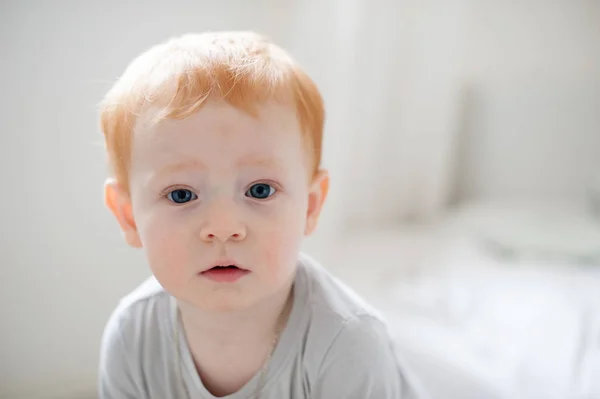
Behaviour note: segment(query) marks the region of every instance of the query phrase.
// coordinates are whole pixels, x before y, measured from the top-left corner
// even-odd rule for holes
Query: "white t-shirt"
[[[398,361],[386,325],[378,314],[355,293],[308,256],[301,254],[294,282],[294,300],[289,319],[271,358],[261,395],[261,399],[402,399],[417,397]],[[150,278],[122,300],[111,316],[103,335],[99,376],[100,399],[186,399],[182,381],[193,399],[215,399],[203,385],[194,365],[182,328],[178,328],[181,354],[181,368],[176,363],[176,347],[174,339],[174,324],[177,320],[173,299],[154,278]],[[237,392],[224,397],[228,399],[251,399],[259,382],[258,374]]]

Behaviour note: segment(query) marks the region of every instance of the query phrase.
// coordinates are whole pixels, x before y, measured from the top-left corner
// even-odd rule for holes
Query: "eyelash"
[[[160,194],[161,197],[165,197],[165,198],[172,192],[178,190],[188,190],[194,193],[196,191],[191,188],[186,186],[182,186],[176,185],[175,186],[171,186],[163,190]]]

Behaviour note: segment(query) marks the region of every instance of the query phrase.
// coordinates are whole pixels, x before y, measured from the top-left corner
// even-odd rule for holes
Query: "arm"
[[[409,385],[400,368],[392,343],[385,326],[381,321],[370,316],[363,316],[347,321],[332,343],[321,365],[318,379],[314,392],[314,399],[412,399],[418,397]]]

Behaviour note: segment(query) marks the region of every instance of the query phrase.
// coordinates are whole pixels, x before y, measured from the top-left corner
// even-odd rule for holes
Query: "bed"
[[[345,244],[354,248],[352,259],[348,258],[339,274],[383,311],[389,321],[399,356],[410,371],[434,399],[542,399],[600,399],[600,263],[589,256],[584,264],[573,263],[558,257],[541,261],[534,256],[514,257],[501,257],[482,242],[482,234],[471,234],[474,230],[464,229],[465,224],[451,223],[440,229],[413,229],[400,234],[396,232],[363,233]],[[371,269],[369,273],[355,270],[375,259],[380,266]]]

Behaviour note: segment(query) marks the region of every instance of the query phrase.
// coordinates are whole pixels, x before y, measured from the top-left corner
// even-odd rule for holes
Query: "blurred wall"
[[[600,175],[600,1],[504,1],[484,0],[470,2],[466,40],[465,65],[465,127],[460,158],[459,189],[461,198],[483,200],[545,199],[578,200],[594,175]]]

